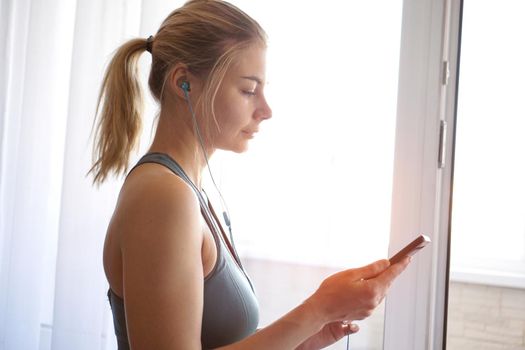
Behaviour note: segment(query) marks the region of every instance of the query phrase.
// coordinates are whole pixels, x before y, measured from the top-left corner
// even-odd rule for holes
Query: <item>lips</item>
[[[255,134],[256,132],[257,134],[258,130],[248,131],[250,130],[243,130],[242,133],[243,133],[249,138],[253,138]]]

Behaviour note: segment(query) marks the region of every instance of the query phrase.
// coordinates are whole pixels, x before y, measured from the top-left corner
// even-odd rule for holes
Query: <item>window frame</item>
[[[441,349],[445,347],[449,266],[451,189],[453,170],[457,76],[462,0],[405,0],[403,4],[403,16],[401,40],[398,101],[391,231],[389,254],[393,254],[420,233],[426,233],[434,242],[414,258],[410,266],[393,285],[386,300],[384,330],[384,350],[407,349]],[[446,124],[446,135],[444,146],[444,166],[440,167],[438,162],[440,149],[440,130],[443,120]]]

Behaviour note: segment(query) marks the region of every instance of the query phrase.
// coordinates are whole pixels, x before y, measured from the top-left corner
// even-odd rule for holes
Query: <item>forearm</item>
[[[309,303],[305,302],[294,309],[267,327],[259,329],[256,333],[236,343],[226,346],[220,348],[220,350],[242,350],[247,349],[260,350],[258,349],[287,350],[294,349],[311,336],[316,333],[324,326],[325,322],[315,311]]]
[[[301,345],[305,348],[321,348],[334,342],[352,332],[349,328],[342,325],[341,321],[361,320],[370,316],[373,311],[383,299],[389,286],[396,277],[405,269],[409,259],[391,266],[388,260],[384,259],[360,268],[344,270],[330,276],[323,281],[317,291],[313,294],[303,303],[275,322],[241,341],[221,348],[221,350],[268,350],[288,350],[295,349]]]

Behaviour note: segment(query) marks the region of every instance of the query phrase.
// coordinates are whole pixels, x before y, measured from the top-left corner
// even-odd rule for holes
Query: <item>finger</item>
[[[353,334],[358,332],[359,331],[359,327],[358,325],[353,323],[347,324],[348,323],[343,323],[342,326],[344,334],[347,335]]]
[[[397,263],[392,265],[377,276],[375,280],[380,283],[389,286],[393,281],[395,279],[405,270],[409,263],[411,259],[410,257],[406,257]]]
[[[337,341],[346,335],[346,327],[347,325],[341,322],[333,322],[329,324],[328,324],[324,327],[323,331],[325,334],[323,338],[328,339],[328,343],[333,343]]]
[[[357,324],[349,323],[349,321],[344,321],[342,322],[334,322],[327,325],[326,330],[329,334],[330,339],[331,337],[331,342],[337,341],[347,335],[355,333],[360,330]]]
[[[358,268],[352,270],[354,275],[356,279],[370,279],[376,277],[384,271],[390,266],[390,262],[386,259],[382,259],[368,265]]]

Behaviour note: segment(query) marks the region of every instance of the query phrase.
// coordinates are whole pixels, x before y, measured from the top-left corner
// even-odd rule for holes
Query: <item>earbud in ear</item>
[[[189,82],[185,81],[183,81],[180,86],[183,90],[187,92],[191,91]]]

